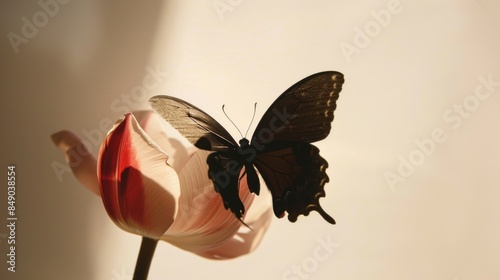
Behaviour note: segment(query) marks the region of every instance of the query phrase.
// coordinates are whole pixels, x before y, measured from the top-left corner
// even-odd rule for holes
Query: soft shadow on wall
[[[17,272],[8,274],[9,279],[94,279],[95,248],[89,245],[92,238],[87,232],[96,207],[102,207],[100,199],[86,190],[68,173],[57,176],[51,165],[54,161],[64,163],[64,158],[50,141],[50,134],[62,129],[69,129],[82,136],[81,131],[99,128],[99,123],[104,117],[115,121],[123,112],[114,112],[109,108],[112,101],[142,82],[157,28],[159,17],[166,4],[162,0],[149,1],[147,5],[139,2],[107,1],[45,0],[28,2],[4,1],[0,4],[1,21],[0,30],[4,36],[0,43],[0,51],[2,55],[2,73],[0,77],[1,129],[10,133],[3,134],[1,147],[2,165],[15,164],[18,172],[17,205],[17,215],[19,219],[17,230]],[[7,251],[7,243],[2,241],[0,245],[2,253]],[[92,147],[92,153],[96,155],[98,147]],[[2,191],[0,199],[6,201],[5,195]],[[8,272],[3,268],[0,275]]]

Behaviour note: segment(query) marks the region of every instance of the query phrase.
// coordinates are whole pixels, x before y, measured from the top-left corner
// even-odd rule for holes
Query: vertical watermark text
[[[16,210],[16,172],[16,165],[7,165],[7,213],[6,226],[8,230],[8,241],[7,239],[8,247],[7,260],[8,268],[7,266],[8,271],[12,272],[16,272],[16,225],[17,221]]]

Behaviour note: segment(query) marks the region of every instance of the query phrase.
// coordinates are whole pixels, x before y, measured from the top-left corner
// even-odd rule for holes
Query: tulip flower
[[[260,198],[260,206],[253,202],[255,196],[249,192],[245,177],[240,182],[239,195],[248,210],[242,221],[253,230],[250,230],[229,211],[225,209],[220,195],[215,192],[213,185],[207,174],[208,168],[206,161],[209,152],[185,146],[178,140],[168,138],[160,120],[152,111],[141,111],[133,114],[129,113],[113,127],[102,144],[97,161],[87,150],[79,138],[69,131],[62,131],[52,135],[53,142],[64,152],[75,177],[86,187],[101,197],[105,208],[112,221],[123,230],[143,237],[134,277],[145,279],[157,241],[162,240],[203,257],[213,259],[225,259],[237,257],[249,253],[255,249],[269,225],[271,217],[271,209],[269,204],[263,202],[271,199]],[[76,154],[80,158],[77,165],[73,159]]]

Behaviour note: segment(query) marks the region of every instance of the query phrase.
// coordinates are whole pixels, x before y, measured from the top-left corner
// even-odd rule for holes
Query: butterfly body
[[[208,175],[213,182],[215,190],[221,195],[225,208],[231,210],[237,218],[241,219],[245,211],[244,207],[238,195],[239,183],[243,168],[250,191],[258,195],[260,191],[259,173],[273,196],[273,209],[276,216],[281,217],[287,212],[289,221],[295,222],[299,215],[307,215],[314,209],[327,221],[334,224],[335,220],[323,210],[319,203],[319,199],[325,196],[324,186],[329,180],[326,170],[329,164],[319,153],[319,149],[311,143],[324,139],[329,134],[337,99],[344,80],[342,73],[330,71],[312,75],[298,82],[283,93],[267,110],[258,125],[250,141],[243,137],[238,144],[223,127],[206,113],[194,106],[178,98],[167,96],[156,96],[150,99],[151,107],[198,148],[214,152],[207,157]]]

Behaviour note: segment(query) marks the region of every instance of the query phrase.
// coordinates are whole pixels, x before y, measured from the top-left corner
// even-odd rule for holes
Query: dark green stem
[[[133,277],[133,280],[146,280],[147,278],[152,259],[158,242],[158,240],[151,239],[143,236],[140,249]]]

